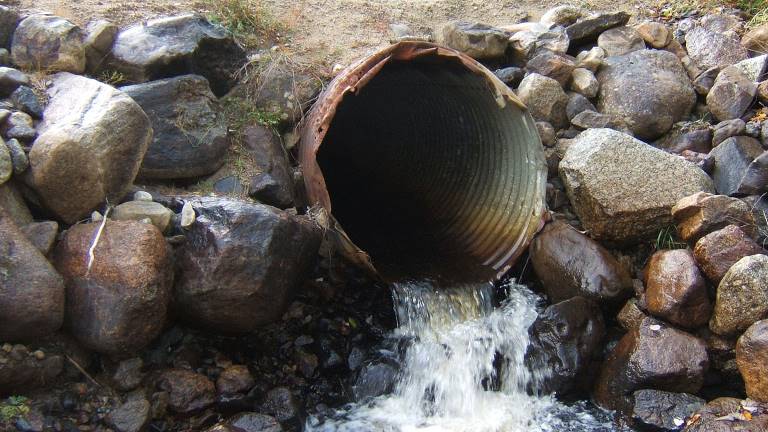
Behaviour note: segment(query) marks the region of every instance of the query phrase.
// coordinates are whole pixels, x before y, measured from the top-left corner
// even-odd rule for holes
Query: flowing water
[[[615,430],[608,415],[595,409],[586,409],[585,404],[565,405],[548,395],[532,395],[528,392],[546,371],[528,369],[525,364],[525,354],[529,343],[528,328],[536,318],[537,297],[523,285],[506,284],[507,296],[498,308],[493,306],[494,286],[487,284],[436,289],[434,283],[423,281],[396,284],[392,287],[398,325],[391,338],[410,341],[402,362],[402,369],[393,392],[359,404],[350,404],[327,418],[310,417],[305,426],[307,431],[369,432],[449,431],[464,432],[555,432],[606,432]]]

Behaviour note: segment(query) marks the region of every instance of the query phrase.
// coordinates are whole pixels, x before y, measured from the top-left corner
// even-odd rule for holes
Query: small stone
[[[759,101],[764,104],[768,104],[768,80],[763,80],[765,81],[761,81],[758,85],[757,96]]]
[[[693,81],[693,85],[696,92],[700,95],[704,96],[708,95],[712,88],[721,70],[720,66],[706,70],[697,75]]]
[[[715,333],[721,335],[731,335],[744,330],[754,323],[768,316],[768,287],[765,283],[768,278],[768,255],[753,255],[742,258],[731,267],[718,285],[713,316],[709,324],[710,329]]]
[[[748,236],[737,225],[729,225],[719,230],[710,233],[697,241],[693,252],[697,263],[708,279],[718,285],[732,265],[745,257],[758,254],[768,254],[764,249]]]
[[[44,222],[34,222],[22,227],[21,229],[27,239],[44,255],[48,255],[54,245],[58,232],[58,223],[54,221],[46,221]]]
[[[685,419],[690,418],[695,412],[706,404],[705,400],[693,395],[685,393],[674,393],[656,390],[643,389],[633,393],[632,418],[639,424],[654,430],[676,430],[685,423]]]
[[[598,38],[598,46],[604,50],[607,57],[616,56],[620,56],[634,51],[646,49],[644,40],[636,30],[630,27],[623,26],[604,31]]]
[[[549,27],[562,26],[566,27],[576,22],[577,20],[585,15],[585,10],[576,6],[570,5],[561,5],[548,10],[548,11],[543,14],[539,21],[542,24]]]
[[[735,136],[727,139],[712,150],[711,155],[715,161],[715,166],[712,177],[718,193],[724,195],[741,195],[760,194],[765,184],[755,184],[748,174],[761,171],[762,160],[755,161],[763,152],[762,146],[756,139],[745,136]]]
[[[666,47],[672,41],[672,33],[666,25],[655,22],[643,22],[635,28],[638,33],[643,39],[647,43],[652,47],[658,49]]]
[[[736,361],[740,372],[745,382],[747,396],[752,399],[762,402],[768,402],[768,377],[766,374],[765,368],[768,363],[768,320],[761,320],[752,324],[738,340],[736,347]]]
[[[754,219],[747,204],[738,199],[720,195],[713,195],[709,193],[701,192],[683,198],[677,202],[671,211],[678,228],[681,239],[692,245],[705,235],[730,225],[735,221],[742,221],[744,229],[752,235],[757,233],[749,227],[754,226]]]
[[[22,112],[13,112],[7,120],[3,128],[5,138],[13,139],[17,139],[24,142],[30,142],[35,139],[37,133],[33,125],[33,120],[29,114]]]
[[[215,385],[205,376],[191,371],[180,369],[171,369],[162,373],[159,379],[159,387],[168,392],[169,397],[168,404],[169,408],[178,413],[189,413],[204,409],[213,404],[215,400]]]
[[[568,102],[566,106],[566,114],[569,121],[572,121],[576,116],[582,112],[586,111],[597,112],[597,109],[586,97],[579,93],[573,92],[568,93]]]
[[[14,172],[14,169],[11,154],[8,148],[4,143],[0,143],[0,185],[1,185],[8,181],[11,177]]]
[[[586,129],[606,128],[616,130],[627,134],[631,134],[623,118],[613,115],[599,113],[592,111],[583,111],[571,119],[571,122],[574,127],[585,130]]]
[[[692,253],[684,248],[676,250],[662,250],[655,253],[651,258],[645,270],[645,296],[648,312],[673,324],[686,328],[696,328],[706,324],[709,320],[712,308],[708,296],[706,283],[697,266]]]
[[[551,78],[546,77],[536,73],[532,73],[525,77],[518,88],[517,93],[522,102],[527,106],[534,119],[549,122],[554,128],[559,129],[567,127],[568,123],[566,112],[566,107],[568,103],[568,97],[563,90],[559,82]]]
[[[593,15],[580,20],[566,28],[566,32],[571,43],[575,46],[594,40],[603,32],[614,27],[625,25],[629,20],[630,16],[624,12],[617,12],[615,13],[610,13]]]
[[[472,23],[464,21],[454,21],[444,25],[438,33],[437,40],[440,44],[453,48],[470,56],[477,59],[489,59],[498,58],[503,56],[509,43],[509,39],[503,31],[487,25],[479,23]]]
[[[166,231],[170,223],[173,212],[161,204],[151,201],[138,200],[136,201],[129,201],[115,207],[110,218],[117,220],[140,220],[149,219],[149,223],[153,224],[162,232]]]
[[[712,147],[715,147],[727,139],[731,137],[745,134],[746,130],[746,123],[741,119],[732,119],[723,121],[715,125],[712,140]]]
[[[193,207],[190,201],[185,201],[181,211],[181,217],[180,226],[183,228],[187,228],[191,227],[194,223],[196,219],[196,215]]]
[[[29,77],[22,72],[16,69],[8,67],[0,67],[0,95],[4,96],[8,96],[21,86],[28,86],[30,83]]]
[[[138,432],[142,431],[149,420],[150,408],[150,403],[142,396],[137,396],[122,404],[110,412],[107,417],[107,423],[114,428],[118,432]]]
[[[299,405],[287,387],[277,387],[267,392],[262,407],[262,411],[270,415],[274,416],[277,420],[282,422],[290,420],[298,416],[300,409]]]
[[[145,201],[149,202],[153,201],[153,197],[152,196],[149,192],[143,191],[139,190],[141,191],[136,191],[133,196],[133,200],[136,201]]]
[[[536,122],[536,126],[543,145],[546,147],[550,147],[554,145],[556,141],[555,131],[551,124],[544,122]]]
[[[688,122],[680,122],[674,124],[671,130],[658,140],[652,144],[656,147],[671,153],[680,154],[685,151],[690,151],[698,153],[708,153],[711,149],[712,135],[712,131],[709,126]]]
[[[638,328],[643,319],[648,316],[639,308],[637,299],[631,297],[625,304],[619,312],[616,318],[620,326],[626,331],[632,331]]]
[[[246,393],[256,384],[247,366],[241,365],[232,365],[234,366],[227,367],[220,375],[216,382],[216,388],[219,394],[227,394]]]
[[[537,23],[529,23],[531,26],[527,29],[514,32],[509,39],[509,43],[510,49],[514,56],[522,61],[528,60],[542,53],[548,52],[558,54],[566,54],[569,46],[569,39],[562,27],[549,28]]]
[[[50,72],[65,71],[79,74],[85,70],[85,53],[82,42],[82,32],[80,28],[63,18],[51,15],[41,14],[34,14],[27,17],[20,22],[14,33],[11,51],[12,62],[22,68],[37,70],[45,70]]]
[[[112,45],[119,29],[115,24],[105,20],[96,20],[88,23],[85,30],[86,35],[83,42],[86,59],[86,68],[89,72],[93,73],[98,71],[106,60]]]
[[[44,352],[40,350],[37,350],[31,353],[31,355],[35,357],[36,360],[41,361],[45,359],[46,357],[45,353]]]
[[[599,84],[593,73],[589,70],[584,68],[575,68],[572,73],[572,79],[570,87],[572,90],[583,95],[588,98],[592,98],[597,95],[599,88]]]
[[[606,56],[605,51],[599,47],[594,47],[589,50],[580,52],[576,58],[576,68],[584,68],[593,72],[596,72],[603,63],[603,61]]]
[[[27,155],[23,148],[17,139],[10,139],[5,143],[8,148],[12,162],[13,167],[13,171],[15,175],[19,176],[27,170],[29,166],[29,160]]]
[[[494,75],[507,85],[512,88],[516,88],[524,77],[525,73],[523,69],[516,67],[505,67],[507,68],[498,69],[494,71]]]
[[[100,212],[96,211],[93,211],[91,214],[90,219],[91,217],[91,222],[99,222],[103,220],[103,216]]]
[[[141,371],[144,365],[142,359],[138,357],[130,358],[119,362],[111,379],[117,389],[124,392],[136,389],[141,383],[144,377],[144,373]]]
[[[19,87],[11,94],[10,99],[16,108],[36,119],[42,118],[43,112],[43,108],[42,103],[38,95],[28,86],[23,85]]]
[[[762,54],[768,51],[768,22],[752,29],[743,36],[741,40],[741,45],[751,53],[756,54]]]
[[[558,54],[548,52],[543,52],[530,59],[526,65],[526,69],[531,73],[536,73],[554,79],[563,87],[567,85],[575,68],[575,64],[574,59],[566,55]]]
[[[716,119],[721,121],[740,118],[751,105],[757,93],[757,84],[751,80],[738,68],[732,66],[724,69],[720,72],[715,81],[706,98],[707,106]]]

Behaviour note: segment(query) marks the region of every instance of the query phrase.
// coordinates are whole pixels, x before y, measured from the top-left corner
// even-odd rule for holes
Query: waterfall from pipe
[[[439,288],[429,281],[395,283],[392,288],[398,326],[392,337],[411,341],[402,361],[402,369],[393,393],[358,404],[350,404],[327,418],[310,417],[304,430],[328,432],[390,432],[431,431],[482,432],[548,432],[579,431],[607,432],[614,430],[607,415],[578,405],[566,406],[550,396],[530,395],[527,391],[548,371],[528,369],[525,364],[525,354],[529,343],[528,328],[536,318],[537,297],[523,285],[506,284],[507,296],[498,308],[493,306],[494,288],[490,283]]]

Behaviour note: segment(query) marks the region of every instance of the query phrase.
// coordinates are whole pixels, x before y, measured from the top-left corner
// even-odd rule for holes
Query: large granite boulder
[[[38,126],[39,134],[29,153],[30,168],[27,172],[26,181],[35,191],[41,203],[63,221],[72,224],[83,218],[106,199],[116,202],[126,194],[137,174],[141,161],[152,138],[151,124],[141,107],[128,96],[112,87],[91,79],[67,73],[62,73],[54,76],[48,91],[49,101],[44,113],[44,119]]]
[[[568,196],[584,226],[593,238],[619,243],[629,243],[643,239],[655,238],[661,228],[672,223],[671,208],[682,198],[700,191],[713,192],[712,180],[698,167],[675,156],[650,146],[628,135],[609,129],[590,129],[577,136],[568,147],[559,167],[560,175],[564,182]]]
[[[85,69],[86,62],[82,31],[78,26],[63,18],[51,15],[41,14],[35,14],[27,17],[20,22],[14,33],[11,51],[11,59],[14,64],[22,68],[35,70],[62,71],[77,73],[82,73]]]

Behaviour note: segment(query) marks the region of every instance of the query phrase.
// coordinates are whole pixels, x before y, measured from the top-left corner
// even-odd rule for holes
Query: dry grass
[[[210,12],[208,19],[223,26],[229,30],[241,44],[247,48],[253,48],[261,45],[266,41],[275,41],[280,39],[286,31],[285,26],[276,19],[268,10],[261,0],[206,0],[205,3]]]

